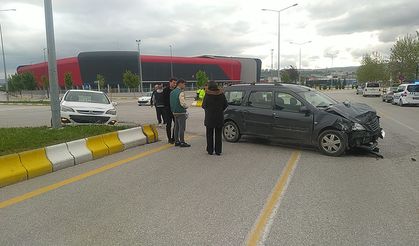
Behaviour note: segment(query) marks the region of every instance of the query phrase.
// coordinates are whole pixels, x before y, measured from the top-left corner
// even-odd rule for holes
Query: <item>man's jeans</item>
[[[174,114],[175,122],[174,136],[175,142],[185,143],[184,137],[184,135],[186,127],[186,114]]]

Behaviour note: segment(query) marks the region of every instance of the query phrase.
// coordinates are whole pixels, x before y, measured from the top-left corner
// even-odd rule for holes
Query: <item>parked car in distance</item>
[[[393,104],[398,104],[399,106],[412,105],[419,105],[419,83],[414,83],[416,84],[401,84],[398,88],[396,93],[394,93],[393,98]]]
[[[383,89],[382,100],[384,102],[391,103],[393,100],[393,96],[395,92],[397,92],[398,87],[389,87],[385,89]]]
[[[115,125],[117,122],[117,118],[116,103],[111,101],[105,93],[97,91],[83,90],[69,90],[64,95],[60,102],[61,110],[61,122],[64,124],[104,124]]]
[[[364,89],[364,85],[358,85],[356,89],[356,94],[359,95],[357,94],[362,94]]]
[[[138,98],[138,106],[151,106],[151,102],[152,92],[148,92],[146,93],[142,96]]]
[[[381,96],[381,91],[380,84],[376,82],[367,82],[364,87],[362,95],[365,97],[368,96]]]
[[[316,146],[323,154],[331,156],[340,156],[348,149],[360,147],[375,149],[377,145],[377,140],[384,137],[376,111],[366,104],[356,103],[340,103],[324,94],[305,86],[282,84],[242,84],[225,87],[225,94],[229,105],[224,113],[225,122],[223,128],[223,136],[227,142],[237,142],[242,135],[250,135],[277,140],[286,143]]]

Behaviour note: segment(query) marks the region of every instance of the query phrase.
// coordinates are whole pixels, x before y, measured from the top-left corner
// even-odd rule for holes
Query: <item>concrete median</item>
[[[18,153],[22,164],[25,169],[27,170],[28,178],[32,178],[46,174],[52,172],[52,165],[50,161],[48,159],[44,148]]]
[[[66,143],[62,143],[64,144],[60,144],[51,146],[45,148],[47,157],[50,161],[52,163],[53,171],[55,171],[75,165],[75,161],[74,158],[69,151]]]
[[[137,146],[143,145],[147,143],[147,138],[144,134],[141,127],[136,127],[134,128],[118,131],[118,136],[120,140],[123,144],[124,145],[124,149],[126,149]]]
[[[92,160],[93,158],[92,152],[87,148],[86,140],[84,139],[79,139],[81,140],[77,140],[66,143],[67,146],[70,153],[74,158],[76,166],[78,164],[79,164]]]
[[[147,138],[147,143],[152,143],[157,141],[155,135],[155,134],[151,125],[143,125],[142,128],[144,134]]]
[[[27,178],[27,171],[22,165],[18,154],[9,154],[11,155],[1,156],[0,159],[0,187],[2,187],[22,181],[26,180]]]
[[[96,136],[87,138],[86,143],[88,149],[92,152],[93,158],[94,159],[100,158],[105,156],[108,155],[109,155],[109,150],[108,146],[104,143],[102,135],[98,135],[100,136]]]
[[[118,137],[118,133],[117,132],[113,132],[111,133],[103,134],[102,137],[105,144],[108,148],[109,150],[109,154],[111,154],[123,151],[124,150],[124,146]]]

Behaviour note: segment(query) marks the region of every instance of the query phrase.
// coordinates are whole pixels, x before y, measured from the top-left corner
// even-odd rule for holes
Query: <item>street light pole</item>
[[[171,49],[173,49],[172,45],[169,45],[170,49],[171,63],[171,78],[175,77],[174,76],[173,71],[173,61],[172,63],[173,55],[173,50]]]
[[[301,71],[302,67],[301,54],[301,46],[305,45],[306,44],[313,42],[311,40],[309,41],[299,43],[295,42],[290,42],[290,44],[298,45],[299,47],[299,80],[301,83]]]
[[[4,77],[6,89],[6,93],[7,101],[9,101],[9,87],[7,79],[6,63],[5,56],[4,48],[3,37],[1,23],[0,25],[0,35],[1,39],[2,53],[3,62],[4,72]],[[4,10],[0,10],[1,12],[10,11],[16,11],[16,9],[2,9]]]
[[[61,127],[60,103],[59,98],[58,80],[57,73],[56,53],[55,44],[53,17],[52,4],[51,0],[44,0],[45,18],[46,30],[46,34],[48,54],[48,68],[49,74],[50,96],[51,104],[52,120],[51,118],[52,127],[57,129]]]
[[[280,71],[280,13],[285,10],[289,9],[289,8],[297,6],[298,5],[297,3],[292,5],[291,5],[285,8],[279,10],[267,9],[262,9],[262,11],[269,11],[278,13],[278,42],[277,47],[278,51],[278,59],[277,57],[278,63],[278,81],[281,82]]]
[[[142,68],[141,53],[140,48],[141,40],[136,40],[137,44],[138,53],[139,61],[139,73],[140,87],[140,91],[142,94],[143,90],[142,71]]]

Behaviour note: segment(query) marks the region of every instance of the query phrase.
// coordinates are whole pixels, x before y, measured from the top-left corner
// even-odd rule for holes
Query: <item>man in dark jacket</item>
[[[164,106],[163,93],[163,89],[161,84],[158,84],[152,94],[151,101],[151,107],[155,106],[156,110],[157,119],[159,124],[159,127],[161,127],[162,119],[163,117],[163,123],[166,124],[166,120],[164,116]]]
[[[164,116],[166,124],[166,130],[168,141],[170,144],[174,144],[175,140],[174,139],[174,128],[172,132],[172,123],[174,122],[174,118],[170,105],[170,95],[171,91],[176,87],[177,78],[171,78],[168,85],[167,85],[163,91],[164,114]]]
[[[222,151],[222,129],[224,122],[224,111],[228,105],[226,98],[222,90],[219,89],[217,85],[213,80],[208,83],[208,88],[206,92],[205,96],[203,100],[202,107],[205,111],[205,119],[204,123],[206,127],[207,151],[209,155],[213,155],[214,151],[216,155],[221,155]],[[215,134],[215,147],[214,144],[214,132]]]

